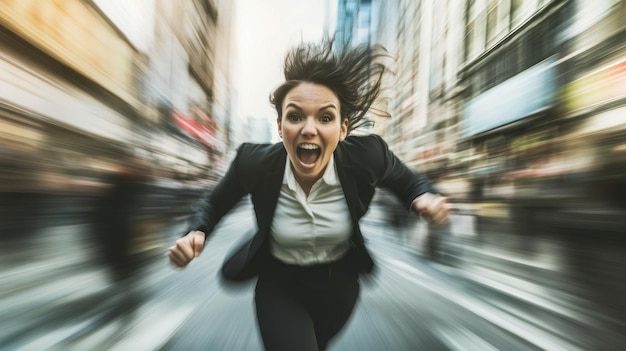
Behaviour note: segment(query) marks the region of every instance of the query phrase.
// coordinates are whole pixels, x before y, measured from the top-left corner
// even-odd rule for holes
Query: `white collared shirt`
[[[333,155],[323,175],[312,187],[308,197],[296,180],[288,156],[278,201],[271,228],[271,240],[270,249],[273,256],[287,264],[309,265],[334,261],[342,257],[348,251],[349,245],[348,239],[352,233],[352,225],[346,200],[338,178]]]

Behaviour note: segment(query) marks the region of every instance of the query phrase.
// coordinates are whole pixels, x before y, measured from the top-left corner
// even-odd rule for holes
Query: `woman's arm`
[[[388,147],[383,138],[378,138],[383,153],[384,165],[384,171],[379,184],[381,186],[389,189],[409,208],[417,214],[425,217],[429,220],[437,224],[441,224],[446,222],[449,214],[449,210],[446,197],[439,195],[437,190],[426,177],[411,170],[401,161],[397,157]]]
[[[189,222],[188,228],[185,235],[177,240],[174,246],[168,248],[168,256],[172,264],[178,267],[183,268],[192,260],[202,252],[206,240],[222,217],[230,211],[234,206],[246,193],[245,188],[241,181],[240,172],[240,162],[245,149],[245,143],[239,150],[228,171],[212,191],[208,192],[197,204],[193,214]]]

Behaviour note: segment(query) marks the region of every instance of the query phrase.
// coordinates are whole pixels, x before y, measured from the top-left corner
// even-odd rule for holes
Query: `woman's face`
[[[325,86],[312,83],[303,83],[290,90],[282,103],[282,115],[278,120],[278,130],[289,156],[294,174],[301,185],[311,185],[322,176],[331,157],[339,142],[346,138],[348,126],[347,119],[342,121],[340,114],[340,103],[334,92]]]

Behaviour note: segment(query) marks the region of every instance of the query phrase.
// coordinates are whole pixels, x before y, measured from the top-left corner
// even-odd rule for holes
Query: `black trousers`
[[[359,294],[358,273],[351,267],[346,259],[331,263],[307,267],[284,264],[275,259],[271,259],[261,272],[257,281],[255,299],[257,320],[266,351],[282,350],[289,351],[313,351],[324,350],[329,342],[343,327],[351,315]]]

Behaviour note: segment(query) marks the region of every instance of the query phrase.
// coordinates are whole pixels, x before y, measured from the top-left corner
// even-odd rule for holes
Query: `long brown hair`
[[[388,52],[380,45],[371,46],[364,44],[352,48],[338,49],[334,45],[334,39],[327,37],[317,44],[303,43],[290,50],[285,57],[284,66],[285,82],[278,87],[270,96],[270,101],[278,113],[278,118],[282,118],[282,103],[288,92],[295,87],[304,82],[308,82],[326,86],[336,94],[341,104],[341,118],[349,120],[349,132],[369,122],[363,118],[368,112],[372,112],[379,116],[389,117],[389,112],[371,107],[379,96],[382,77],[387,68],[379,58],[389,57]]]

